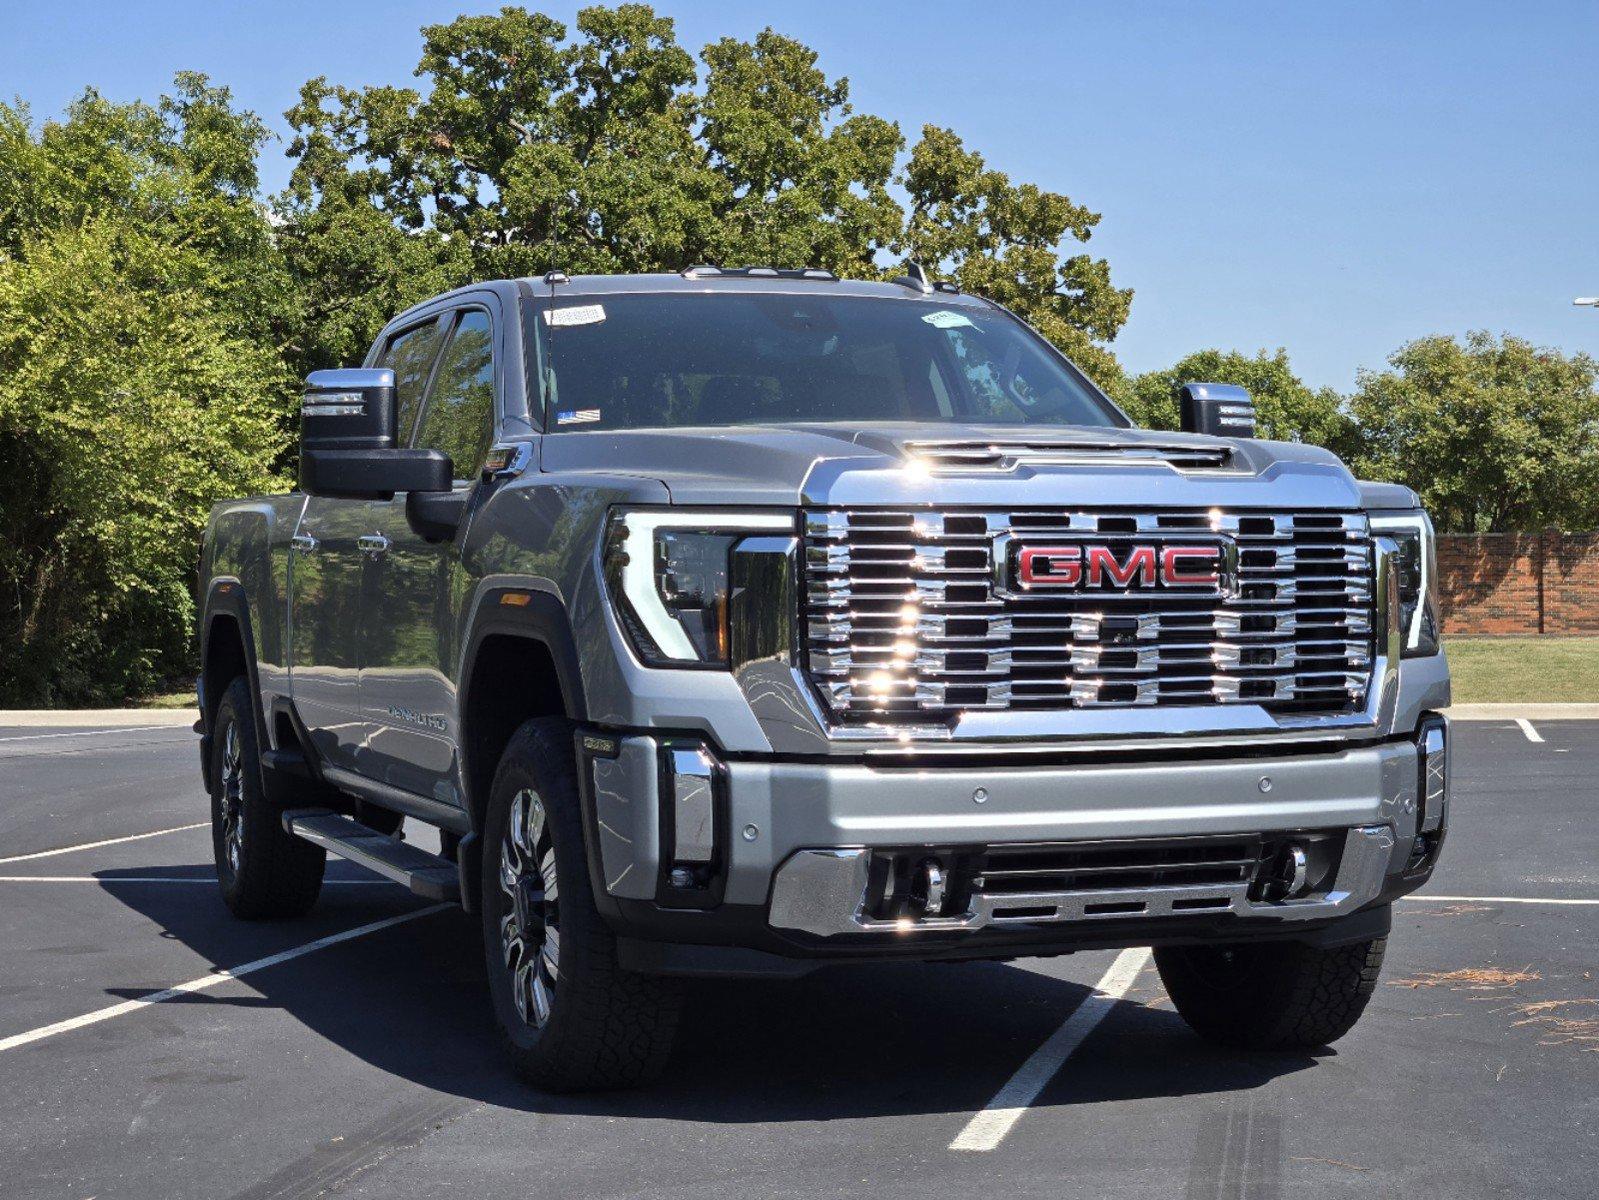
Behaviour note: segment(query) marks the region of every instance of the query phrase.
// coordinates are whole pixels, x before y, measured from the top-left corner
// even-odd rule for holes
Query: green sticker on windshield
[[[925,322],[939,329],[949,329],[963,327],[975,327],[973,322],[963,314],[949,310],[939,310],[934,312],[923,315],[921,319]]]

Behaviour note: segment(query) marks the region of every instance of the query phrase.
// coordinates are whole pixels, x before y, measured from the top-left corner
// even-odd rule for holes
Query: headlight
[[[1401,612],[1401,628],[1404,638],[1404,656],[1409,657],[1431,656],[1439,651],[1438,630],[1436,546],[1434,532],[1429,518],[1423,511],[1377,515],[1371,519],[1372,532],[1393,539],[1399,547],[1397,563]]]
[[[711,510],[638,510],[613,513],[608,525],[603,556],[605,581],[623,626],[641,659],[649,666],[726,666],[729,648],[729,555],[734,544],[750,534],[794,529],[793,515],[774,513],[733,513]]]

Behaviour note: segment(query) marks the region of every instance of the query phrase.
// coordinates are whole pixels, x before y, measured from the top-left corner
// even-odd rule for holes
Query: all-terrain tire
[[[223,899],[235,916],[248,920],[304,916],[319,896],[327,854],[322,848],[287,833],[281,826],[281,810],[266,799],[262,782],[257,732],[248,680],[241,675],[230,682],[220,699],[214,724],[211,810],[214,856]]]
[[[654,1079],[665,1065],[673,1044],[682,997],[678,981],[628,972],[618,965],[615,939],[596,908],[586,856],[577,785],[573,723],[558,717],[526,721],[511,737],[492,783],[482,838],[482,923],[492,1003],[514,1067],[523,1078],[541,1089],[560,1092],[634,1087]],[[523,829],[522,846],[507,845],[513,828]],[[550,928],[556,929],[555,954],[548,954]]]
[[[1294,942],[1157,948],[1154,955],[1161,979],[1178,1012],[1198,1035],[1224,1046],[1254,1050],[1306,1050],[1325,1046],[1344,1036],[1356,1024],[1374,990],[1385,954],[1386,937],[1324,949]]]

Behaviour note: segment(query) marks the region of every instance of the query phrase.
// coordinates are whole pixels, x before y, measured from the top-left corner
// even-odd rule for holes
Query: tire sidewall
[[[250,830],[245,827],[240,870],[235,872],[228,858],[224,835],[223,806],[226,787],[225,774],[227,733],[230,726],[237,728],[241,759],[241,821],[246,821],[250,809],[259,806],[260,789],[255,732],[249,709],[240,705],[241,692],[247,695],[241,678],[226,689],[218,706],[212,748],[211,830],[214,859],[219,883],[225,900],[233,904],[241,885],[241,878],[248,870],[250,847]]]
[[[284,918],[302,915],[314,904],[320,890],[327,852],[285,831],[281,824],[282,810],[265,795],[260,758],[260,744],[251,689],[245,676],[238,676],[225,689],[214,720],[211,807],[213,852],[222,898],[234,915],[246,919]],[[233,727],[240,742],[242,843],[238,871],[228,861],[222,816],[227,733]]]
[[[489,987],[494,1011],[505,1036],[519,1054],[537,1057],[542,1044],[560,1038],[562,1027],[571,1020],[572,973],[578,964],[569,960],[568,914],[580,908],[587,877],[573,870],[574,848],[570,844],[571,823],[560,810],[571,799],[572,780],[563,777],[563,762],[529,754],[525,738],[517,735],[496,773],[486,813],[482,851],[480,908]],[[506,897],[498,882],[502,849],[514,797],[525,788],[536,793],[545,809],[546,825],[554,847],[562,952],[548,1022],[541,1028],[523,1020],[512,997],[511,974],[504,964],[499,924],[506,911]],[[579,862],[584,851],[580,842],[574,849]]]

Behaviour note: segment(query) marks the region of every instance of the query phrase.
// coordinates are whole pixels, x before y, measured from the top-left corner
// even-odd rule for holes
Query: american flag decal
[[[590,408],[588,409],[563,411],[557,413],[557,423],[561,425],[599,422],[602,418],[600,408]]]

